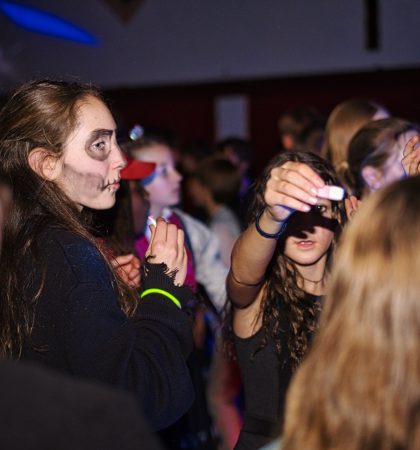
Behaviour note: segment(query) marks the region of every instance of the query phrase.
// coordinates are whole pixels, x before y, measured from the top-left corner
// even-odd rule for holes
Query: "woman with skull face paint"
[[[244,422],[236,449],[250,449],[259,448],[281,433],[285,395],[292,374],[307,352],[312,335],[316,328],[321,299],[325,292],[331,254],[345,220],[344,201],[332,201],[321,197],[320,189],[328,185],[340,185],[337,176],[331,165],[317,155],[301,152],[286,152],[275,157],[267,167],[255,186],[254,198],[250,210],[251,223],[236,242],[232,255],[232,265],[227,281],[228,296],[232,307],[227,320],[225,345],[229,353],[237,356],[244,388],[245,402]]]
[[[192,336],[188,317],[183,308],[194,296],[183,285],[186,273],[186,257],[183,232],[161,220],[153,227],[148,260],[143,266],[142,300],[138,302],[131,289],[124,283],[98,243],[88,230],[83,215],[83,208],[104,209],[113,207],[122,169],[127,164],[116,142],[116,127],[113,117],[96,89],[76,83],[37,81],[22,86],[10,98],[0,113],[0,173],[13,187],[13,201],[4,228],[4,240],[0,266],[0,356],[36,361],[66,373],[111,384],[133,393],[155,429],[168,426],[188,409],[192,401],[193,393],[185,360],[192,349]]]

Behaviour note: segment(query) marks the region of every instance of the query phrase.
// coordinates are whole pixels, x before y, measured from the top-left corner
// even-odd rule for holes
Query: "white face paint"
[[[104,103],[95,97],[89,96],[80,103],[78,111],[78,126],[69,137],[64,146],[64,153],[61,163],[61,170],[56,180],[59,185],[73,201],[77,203],[81,208],[88,207],[95,209],[107,209],[113,206],[115,202],[115,194],[119,187],[120,170],[127,164],[116,141],[116,127],[115,122],[109,110]]]

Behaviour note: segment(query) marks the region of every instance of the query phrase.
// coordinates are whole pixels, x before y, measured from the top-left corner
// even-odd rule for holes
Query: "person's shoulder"
[[[230,220],[235,220],[237,221],[235,214],[232,209],[225,205],[221,205],[218,211],[218,215],[223,218],[227,218]]]
[[[103,257],[96,246],[86,238],[64,229],[56,227],[50,227],[40,236],[40,250],[46,253],[48,265],[60,268],[64,265],[69,268],[80,282],[87,282],[94,278],[100,277],[109,278],[108,269]]]
[[[106,449],[131,449],[138,448],[138,443],[143,442],[149,449],[157,449],[161,448],[151,433],[134,399],[124,392],[86,380],[75,380],[59,373],[31,363],[1,361],[0,366],[0,392],[2,400],[0,407],[0,417],[3,427],[0,436],[0,448],[15,449],[21,448],[30,449],[53,448],[49,446],[55,439],[56,448],[65,449],[75,448]],[[43,426],[39,427],[40,422]]]
[[[76,259],[80,264],[80,258],[86,259],[93,258],[98,258],[100,255],[98,249],[86,238],[64,229],[56,227],[49,227],[40,235],[40,245],[41,249],[48,249],[48,252],[53,254],[57,252],[65,255],[70,262],[74,262]]]
[[[204,231],[209,233],[211,232],[209,227],[201,221],[200,220],[195,218],[189,214],[179,209],[176,208],[172,210],[181,220],[187,229],[193,228],[197,228]]]
[[[240,226],[239,221],[237,217],[233,211],[228,207],[224,205],[221,205],[217,212],[212,216],[211,221],[212,226],[216,224],[222,224],[227,226],[233,230],[231,231],[240,234]]]

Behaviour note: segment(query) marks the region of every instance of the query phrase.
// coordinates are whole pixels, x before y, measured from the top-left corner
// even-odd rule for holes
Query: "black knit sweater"
[[[142,299],[135,316],[131,319],[127,318],[120,309],[109,269],[97,249],[90,242],[69,232],[51,227],[38,238],[38,253],[35,261],[25,261],[24,266],[28,268],[31,282],[27,295],[32,296],[39,287],[44,273],[45,279],[41,295],[36,304],[35,322],[31,340],[24,348],[22,359],[36,361],[68,374],[99,381],[122,388],[134,394],[154,430],[166,427],[187,411],[193,401],[193,391],[185,361],[192,348],[192,334],[187,314],[166,297],[158,294],[151,294]],[[184,305],[192,298],[189,290],[174,286],[171,279],[164,273],[162,265],[151,265],[142,288],[158,287],[171,292]]]

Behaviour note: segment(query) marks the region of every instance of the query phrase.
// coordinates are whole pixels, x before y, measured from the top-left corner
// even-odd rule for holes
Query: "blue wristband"
[[[279,231],[278,232],[273,234],[267,233],[261,229],[260,224],[259,226],[259,221],[264,211],[264,209],[262,209],[258,214],[255,221],[255,226],[258,233],[262,236],[269,239],[276,239],[276,240],[283,234],[285,230],[287,225],[287,221],[284,221]]]

